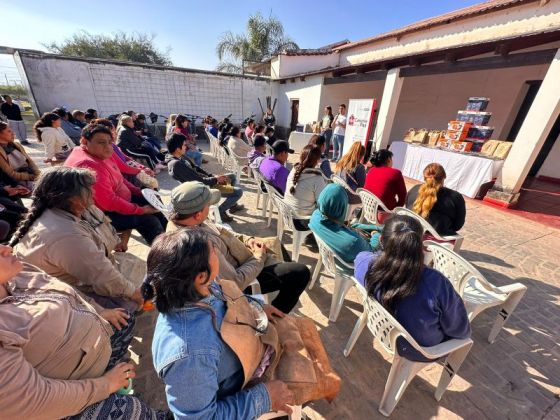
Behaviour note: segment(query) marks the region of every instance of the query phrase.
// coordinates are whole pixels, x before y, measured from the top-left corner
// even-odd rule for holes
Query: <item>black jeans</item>
[[[284,262],[266,266],[257,277],[262,293],[269,293],[275,291],[279,291],[279,293],[272,303],[273,306],[285,313],[289,313],[297,303],[301,295],[307,286],[310,280],[311,274],[308,268],[303,264],[292,262]]]
[[[167,224],[167,219],[160,212],[152,215],[126,215],[114,212],[106,212],[106,214],[111,220],[111,222],[117,231],[121,231],[131,229],[135,229],[139,232],[149,246],[157,236],[165,231]],[[132,203],[142,206],[149,204],[143,197],[133,196],[131,200]]]
[[[27,210],[24,206],[22,206],[11,199],[7,197],[0,197],[0,205],[4,206],[5,210],[0,211],[0,219],[8,223],[9,225],[9,229],[7,232],[3,232],[5,235],[4,239],[12,232],[13,232],[25,214]]]

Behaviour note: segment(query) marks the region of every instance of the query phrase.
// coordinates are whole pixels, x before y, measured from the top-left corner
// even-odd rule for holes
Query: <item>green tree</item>
[[[290,38],[285,36],[283,25],[276,17],[270,16],[266,18],[259,13],[249,17],[247,24],[247,32],[243,34],[235,34],[229,31],[222,34],[216,48],[216,52],[220,62],[217,67],[217,71],[223,71],[233,73],[242,73],[242,61],[260,62],[280,53],[285,50],[298,49],[298,45]]]
[[[142,63],[168,66],[172,65],[169,55],[169,49],[164,52],[160,51],[154,44],[155,34],[150,35],[139,33],[127,34],[123,32],[117,32],[111,35],[95,34],[91,34],[86,31],[81,31],[74,34],[69,38],[59,43],[55,42],[43,44],[49,51],[54,53],[73,56],[121,60]]]

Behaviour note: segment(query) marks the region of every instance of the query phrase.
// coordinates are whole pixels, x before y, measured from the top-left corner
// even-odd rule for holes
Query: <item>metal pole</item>
[[[241,89],[241,120],[243,121],[245,117],[244,116],[244,91],[243,85],[244,79],[244,59],[242,59],[242,70]]]

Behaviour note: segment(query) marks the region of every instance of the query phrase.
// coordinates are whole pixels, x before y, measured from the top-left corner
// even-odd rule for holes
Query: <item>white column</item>
[[[377,121],[377,125],[374,134],[373,138],[376,146],[376,150],[387,147],[390,139],[389,137],[391,132],[400,95],[404,79],[399,76],[400,70],[399,68],[395,68],[388,71],[386,79]]]
[[[518,193],[560,112],[560,48],[554,57],[531,107],[521,127],[504,165],[501,176],[498,180],[498,189],[514,195]]]

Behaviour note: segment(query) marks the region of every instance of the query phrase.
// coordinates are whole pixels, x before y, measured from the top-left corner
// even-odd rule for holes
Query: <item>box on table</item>
[[[492,136],[494,129],[494,127],[484,126],[477,126],[475,125],[470,128],[468,132],[468,137],[471,138],[481,140],[488,140]]]
[[[467,135],[468,132],[463,130],[464,131],[447,130],[446,135],[445,133],[445,138],[450,141],[462,141],[466,139]]]
[[[454,120],[448,122],[448,130],[457,131],[465,131],[468,133],[472,126],[472,122]]]
[[[471,151],[473,144],[472,142],[464,141],[452,141],[449,147],[450,150],[452,150],[460,152],[467,152]]]
[[[481,97],[469,97],[467,105],[466,110],[471,111],[485,111],[487,107],[490,100],[489,98]]]
[[[484,126],[489,122],[492,113],[488,112],[468,111],[458,111],[457,120],[460,121],[470,122],[475,125],[479,125]]]
[[[428,145],[432,146],[436,146],[439,140],[445,136],[445,131],[437,130],[430,130],[428,133]]]

